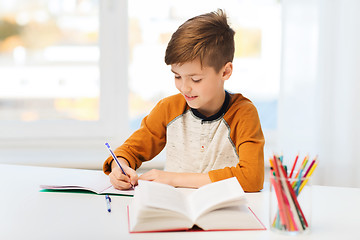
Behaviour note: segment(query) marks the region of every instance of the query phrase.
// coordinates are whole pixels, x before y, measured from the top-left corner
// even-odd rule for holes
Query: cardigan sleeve
[[[158,154],[159,154],[164,147],[166,142],[166,105],[162,100],[155,106],[149,114],[142,120],[140,128],[136,131],[119,147],[114,150],[114,154],[118,157],[125,158],[128,162],[130,167],[136,170],[138,168],[141,166],[142,162],[150,160]],[[111,171],[111,163],[113,160],[112,156],[109,156],[106,160],[103,165],[103,171],[108,175]]]
[[[118,157],[125,158],[128,162],[130,167],[134,169],[138,169],[144,161],[150,160],[162,151],[166,144],[166,138],[167,124],[179,115],[182,114],[187,107],[184,97],[180,93],[172,96],[162,99],[142,121],[140,128],[136,131],[119,147],[113,153]],[[110,155],[103,164],[103,171],[108,175],[111,171],[111,163],[113,159]]]
[[[213,170],[209,172],[209,176],[212,182],[217,181],[232,177],[236,177],[244,190],[244,191],[251,192],[259,191],[263,188],[264,176],[264,157],[263,148],[265,142],[256,108],[250,101],[244,106],[240,106],[236,112],[229,120],[228,118],[230,129],[231,129],[230,136],[234,144],[239,157],[239,161],[236,166],[226,167],[222,169]]]

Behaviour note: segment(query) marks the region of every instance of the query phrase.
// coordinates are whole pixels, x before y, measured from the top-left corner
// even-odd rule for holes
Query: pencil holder
[[[312,189],[310,177],[297,176],[289,178],[289,177],[283,175],[279,176],[275,176],[274,172],[271,172],[270,177],[270,214],[269,212],[270,220],[270,229],[274,231],[292,235],[303,234],[310,232],[312,209]]]

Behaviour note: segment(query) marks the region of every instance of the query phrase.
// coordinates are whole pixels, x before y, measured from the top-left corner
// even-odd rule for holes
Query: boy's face
[[[198,110],[199,112],[208,117],[215,114],[220,110],[225,98],[224,81],[230,77],[232,70],[232,64],[228,62],[217,74],[213,67],[204,66],[202,67],[199,59],[181,64],[171,64],[171,70],[175,75],[175,83],[176,87],[184,97],[190,107]],[[224,72],[229,71],[229,64],[230,64],[230,75]]]

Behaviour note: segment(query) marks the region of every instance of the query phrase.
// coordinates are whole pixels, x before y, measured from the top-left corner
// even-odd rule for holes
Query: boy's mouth
[[[184,94],[185,99],[189,101],[193,100],[198,97],[196,96],[192,96],[186,95]]]

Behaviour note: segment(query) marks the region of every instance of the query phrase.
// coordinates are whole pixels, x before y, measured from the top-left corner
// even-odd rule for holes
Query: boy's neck
[[[230,100],[230,94],[226,91],[224,91],[224,99],[223,103],[220,107],[218,111],[216,113],[209,116],[205,115],[204,114],[200,112],[196,109],[191,108],[191,110],[194,114],[195,116],[200,118],[204,121],[212,121],[217,119],[221,117],[226,111],[228,107]]]

